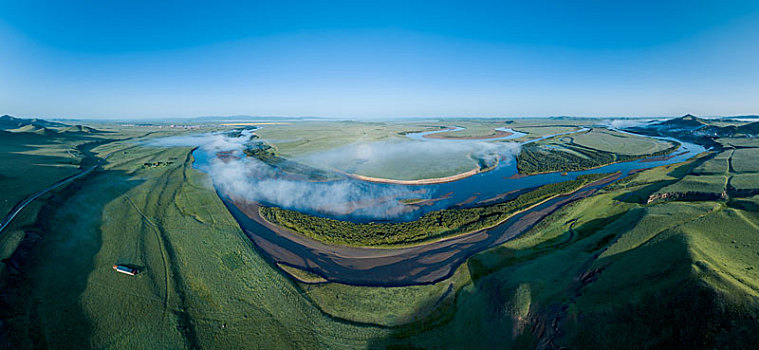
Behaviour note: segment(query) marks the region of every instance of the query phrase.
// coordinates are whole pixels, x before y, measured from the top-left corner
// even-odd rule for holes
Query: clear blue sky
[[[60,1],[0,0],[0,112],[27,117],[146,118],[215,115],[254,115],[368,117],[431,116],[538,116],[561,115],[611,116],[714,115],[759,114],[759,1],[454,1],[331,1],[227,1],[205,2],[154,0]]]

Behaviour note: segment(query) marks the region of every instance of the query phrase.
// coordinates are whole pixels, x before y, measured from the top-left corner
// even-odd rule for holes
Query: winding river
[[[258,215],[259,204],[245,200],[232,193],[217,192],[244,232],[264,254],[274,262],[289,265],[318,274],[330,281],[359,285],[394,286],[434,283],[448,277],[473,254],[501,244],[521,234],[545,217],[566,204],[591,195],[601,188],[635,171],[684,161],[706,150],[702,146],[669,138],[656,138],[663,140],[680,142],[680,148],[667,157],[652,157],[640,160],[616,163],[590,170],[570,172],[565,174],[551,173],[526,176],[518,176],[514,154],[502,154],[500,163],[495,169],[452,182],[430,185],[404,185],[375,183],[348,178],[337,181],[355,181],[369,192],[390,187],[403,188],[437,200],[395,220],[414,219],[429,211],[459,205],[478,205],[504,198],[504,194],[538,186],[570,180],[584,174],[609,173],[620,172],[617,176],[591,184],[572,194],[557,197],[516,215],[496,227],[418,246],[402,248],[364,248],[327,245],[268,223]],[[466,140],[429,139],[424,137],[428,132],[407,135],[421,142],[466,142]],[[194,152],[197,168],[215,156],[198,149]],[[359,215],[354,218],[349,215],[332,217],[357,221],[366,220]],[[523,136],[511,130],[512,134],[497,140],[516,139]],[[522,143],[534,142],[558,135],[549,135]],[[461,129],[447,129],[432,133],[444,132]],[[583,128],[566,134],[588,130]]]

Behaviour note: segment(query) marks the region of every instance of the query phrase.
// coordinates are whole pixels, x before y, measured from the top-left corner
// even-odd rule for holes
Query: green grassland
[[[561,135],[525,145],[522,148],[517,158],[517,168],[521,174],[532,174],[563,171],[576,171],[594,168],[620,161],[626,161],[653,156],[665,155],[676,150],[679,145],[644,138],[603,129],[594,128],[577,134]]]
[[[689,175],[681,180],[671,185],[662,188],[656,193],[693,193],[691,192],[701,193],[720,194],[726,190],[727,177],[723,175]]]
[[[414,123],[357,122],[351,121],[328,122],[302,122],[289,124],[265,125],[255,133],[274,147],[279,155],[288,158],[297,158],[313,153],[333,149],[360,142],[386,141],[396,139],[407,139],[401,133],[412,131],[429,131],[443,128],[445,126],[419,125]]]
[[[296,158],[317,152],[321,152],[360,142],[407,140],[404,134],[409,133],[440,130],[449,127],[460,126],[466,130],[444,133],[451,134],[453,138],[460,137],[478,137],[494,135],[494,128],[507,127],[530,134],[524,138],[529,139],[562,132],[577,130],[579,125],[589,120],[562,121],[563,126],[557,126],[552,122],[540,119],[495,120],[491,119],[443,119],[445,120],[419,121],[372,122],[346,121],[308,121],[265,125],[260,129],[256,133],[276,148],[277,152],[284,157],[291,158]]]
[[[46,347],[81,348],[244,348],[252,344],[261,348],[314,348],[329,344],[345,348],[359,347],[371,336],[381,335],[380,329],[333,321],[310,303],[299,288],[258,255],[209,185],[209,178],[190,167],[189,148],[159,149],[122,144],[109,146],[117,151],[104,169],[53,195],[45,204],[45,214],[20,229],[28,233],[21,250],[15,252],[13,259],[21,273],[11,273],[4,281],[0,315],[8,342],[18,349]],[[142,272],[134,277],[117,274],[110,268],[115,262],[140,267]],[[144,160],[180,159],[170,167],[142,168]]]
[[[759,173],[749,173],[747,174],[740,174],[732,176],[730,180],[730,185],[734,188],[739,191],[754,190],[759,190],[759,182],[756,177],[759,177]]]
[[[733,156],[733,168],[735,172],[740,173],[754,173],[759,172],[759,148],[746,148],[744,149],[735,149]]]
[[[759,138],[719,138],[717,141],[724,146],[735,147],[759,147]]]
[[[337,283],[309,284],[301,284],[305,295],[326,313],[334,317],[352,322],[377,325],[385,327],[396,327],[423,321],[428,318],[437,317],[442,313],[450,313],[458,290],[471,282],[466,264],[462,266],[449,278],[438,283],[403,287],[380,287],[354,286]]]
[[[586,147],[607,152],[636,156],[639,155],[652,154],[663,151],[673,146],[672,144],[653,139],[647,137],[635,136],[605,129],[594,128],[591,131],[574,135],[567,135],[573,139],[575,144]]]
[[[582,348],[705,348],[729,346],[744,347],[756,341],[759,274],[754,269],[757,257],[756,212],[733,209],[718,202],[673,202],[645,205],[635,199],[647,197],[663,181],[675,181],[686,169],[671,168],[662,174],[662,168],[640,173],[601,194],[566,207],[542,222],[529,233],[496,249],[476,255],[469,263],[476,284],[500,289],[499,295],[514,323],[524,322],[527,326],[517,328],[511,335],[515,340],[525,335],[530,341],[525,347],[549,341],[557,347]],[[518,316],[520,308],[512,300],[524,299],[525,290],[529,290],[530,310],[528,317]],[[549,326],[557,322],[562,333],[551,333]],[[706,319],[695,315],[710,315]],[[546,333],[533,332],[537,328]]]
[[[576,131],[580,129],[580,123],[576,126],[572,126],[568,125],[567,126],[545,125],[526,125],[522,126],[516,125],[512,127],[513,130],[529,134],[523,138],[526,140],[534,139],[551,135],[566,133]]]
[[[461,287],[449,312],[432,313],[427,320],[396,328],[390,342],[415,347],[473,347],[472,339],[477,339],[477,347],[534,348],[543,344],[573,348],[694,348],[751,347],[758,339],[759,276],[753,267],[759,254],[755,211],[739,210],[719,202],[665,202],[647,205],[644,200],[665,183],[678,181],[706,158],[700,158],[691,163],[657,168],[639,173],[614,185],[604,193],[566,206],[522,236],[497,248],[476,255],[467,264],[472,282]]]
[[[758,191],[759,177],[759,161],[757,161],[757,152],[759,148],[742,148],[736,149],[728,148],[706,160],[681,180],[659,189],[656,194],[676,196],[682,199],[705,199],[699,198],[699,194],[730,196],[738,195],[739,197]]]
[[[718,154],[713,158],[705,162],[694,169],[693,174],[696,175],[723,175],[729,173],[730,163],[730,158],[733,154],[733,151],[725,151]]]
[[[21,132],[0,132],[0,181],[3,185],[0,189],[0,215],[4,216],[18,201],[44,187],[80,171],[79,166],[83,156],[75,147],[88,141],[78,138],[49,138],[35,133]]]
[[[102,144],[120,139],[131,139],[145,134],[145,130],[123,130],[117,135],[80,126],[69,126],[37,120],[33,126],[29,120],[6,117],[0,117],[0,127],[7,130],[0,130],[0,192],[0,216],[5,217],[14,206],[25,198],[65,178],[73,175],[94,164],[97,156],[105,156],[92,149]],[[7,227],[0,235],[0,279],[7,271],[7,259],[13,254],[26,236],[23,227],[33,224],[43,207],[37,200],[27,206],[15,220],[15,224]]]

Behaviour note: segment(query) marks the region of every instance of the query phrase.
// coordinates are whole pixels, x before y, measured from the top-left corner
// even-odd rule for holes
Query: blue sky
[[[724,115],[759,114],[759,3],[755,1],[427,1],[227,1],[215,2],[118,0],[100,1],[0,1],[0,113],[29,117],[117,118],[150,118],[216,115],[265,115],[346,117],[355,118],[408,117],[546,116],[555,115],[609,116]]]

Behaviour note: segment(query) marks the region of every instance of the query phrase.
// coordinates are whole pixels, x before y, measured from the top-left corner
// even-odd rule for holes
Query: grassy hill
[[[31,133],[40,135],[48,137],[53,136],[57,136],[57,132],[48,128],[32,124],[28,124],[23,126],[16,129],[7,130],[14,133]]]
[[[649,126],[632,128],[630,129],[638,132],[649,133],[653,132],[657,134],[666,135],[672,135],[677,137],[686,139],[703,138],[755,137],[759,136],[759,122],[746,123],[737,121],[725,120],[712,120],[702,119],[688,114],[688,115],[653,124]],[[730,123],[727,125],[723,124]]]
[[[62,133],[88,134],[93,134],[102,133],[102,131],[96,129],[91,127],[80,125],[71,125],[73,126],[68,126],[60,129],[59,132]]]
[[[31,119],[16,118],[8,115],[0,116],[0,130],[18,133],[32,133],[47,136],[54,136],[57,134],[67,134],[71,135],[75,134],[82,135],[86,135],[99,134],[104,132],[94,128],[80,124],[74,125],[70,125],[56,122],[52,122],[37,118]]]
[[[658,123],[655,125],[670,129],[688,129],[692,130],[703,126],[709,123],[704,119],[699,118],[689,114],[678,118],[672,119]]]
[[[589,169],[617,162],[628,161],[647,157],[664,155],[673,152],[678,148],[679,144],[651,139],[599,128],[595,128],[586,131],[568,135],[560,135],[533,143],[523,145],[517,159],[517,167],[520,174],[532,174],[552,172],[575,171]]]
[[[4,130],[11,129],[15,129],[31,125],[39,128],[58,127],[66,127],[67,125],[62,123],[52,122],[36,118],[32,119],[28,119],[16,118],[8,115],[0,116],[0,129]]]

